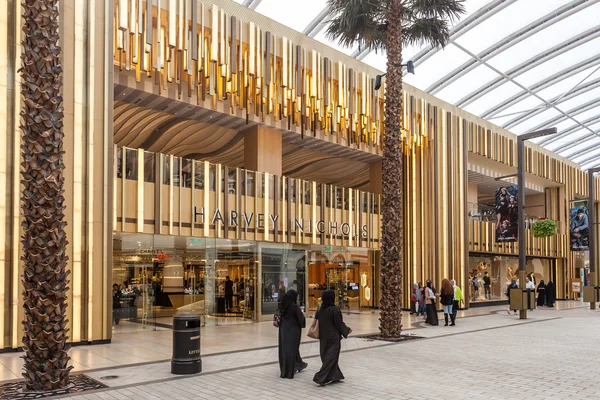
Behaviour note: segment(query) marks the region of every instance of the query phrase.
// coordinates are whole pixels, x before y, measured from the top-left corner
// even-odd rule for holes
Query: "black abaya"
[[[542,282],[538,285],[537,292],[537,306],[540,307],[545,305],[546,303],[546,285]]]
[[[338,307],[334,305],[319,309],[316,317],[319,322],[320,355],[322,363],[320,371],[314,376],[313,381],[321,385],[331,382],[336,382],[345,379],[338,365],[341,348],[341,337],[347,338],[351,329],[347,327],[343,321],[342,313]]]
[[[305,318],[297,304],[291,304],[282,315],[279,327],[279,355],[280,377],[283,378],[293,379],[296,372],[305,368],[307,363],[304,363],[300,355],[299,348],[301,340],[301,332],[305,325]]]
[[[427,305],[426,306],[426,319],[425,323],[426,323],[433,326],[438,326],[439,324],[438,315],[436,310],[436,306],[428,301]]]
[[[554,307],[554,304],[556,300],[556,292],[555,287],[552,281],[551,281],[547,284],[546,289],[546,302],[548,307]]]

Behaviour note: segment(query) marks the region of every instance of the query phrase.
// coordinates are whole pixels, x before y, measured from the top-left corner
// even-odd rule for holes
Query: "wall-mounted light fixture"
[[[388,73],[386,73],[382,75],[377,75],[375,81],[375,85],[374,89],[377,90],[381,89],[382,83],[382,78]],[[412,61],[408,61],[406,64],[401,64],[400,66],[402,67],[406,66],[408,74],[409,73],[414,74],[415,72],[414,65]],[[395,65],[393,66],[397,66],[399,65]]]

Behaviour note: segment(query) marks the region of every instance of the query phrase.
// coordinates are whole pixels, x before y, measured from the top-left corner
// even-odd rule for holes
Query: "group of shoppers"
[[[551,280],[546,285],[544,281],[545,280],[541,280],[536,290],[535,283],[534,283],[528,276],[526,279],[525,288],[537,292],[537,306],[540,307],[545,306],[550,307],[554,307],[554,303],[556,302],[556,289],[554,284]],[[515,278],[513,278],[505,291],[505,295],[510,298],[510,289],[519,289],[519,281]],[[509,315],[511,311],[513,311],[515,315],[518,314],[516,310],[511,310],[510,303],[507,312]]]
[[[439,298],[444,310],[444,315],[445,325],[447,327],[450,319],[450,326],[455,326],[457,314],[459,308],[464,299],[462,291],[457,285],[455,280],[444,279],[442,283],[442,288],[439,294],[431,281],[427,281],[424,287],[421,282],[414,284],[411,296],[411,315],[421,315],[425,317],[425,323],[435,326],[439,325],[436,305]]]
[[[315,318],[318,322],[318,335],[320,343],[320,356],[322,363],[321,369],[315,374],[313,381],[321,386],[343,380],[344,376],[339,367],[339,358],[341,350],[341,340],[351,334],[352,330],[344,323],[341,311],[335,304],[335,291],[328,289],[323,292],[321,305],[315,314]],[[299,349],[300,345],[302,328],[306,327],[305,317],[297,303],[298,293],[294,290],[289,290],[282,299],[279,309],[279,361],[281,378],[293,379],[295,374],[304,370],[309,365],[302,360]]]

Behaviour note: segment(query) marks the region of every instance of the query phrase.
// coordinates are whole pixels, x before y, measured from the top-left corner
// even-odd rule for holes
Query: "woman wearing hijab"
[[[417,291],[419,290],[418,285],[416,282],[413,286],[411,297],[410,314],[411,315],[418,314],[418,310]]]
[[[546,287],[546,305],[549,307],[554,307],[554,304],[556,300],[556,291],[554,283],[551,281],[549,281]]]
[[[426,319],[425,323],[430,325],[435,326],[439,325],[439,321],[435,304],[436,304],[436,298],[431,281],[427,281],[426,286],[424,291],[424,295],[426,302]]]
[[[322,366],[319,372],[314,376],[313,381],[324,387],[327,383],[341,381],[344,377],[338,365],[341,348],[341,337],[347,338],[352,330],[344,324],[341,310],[335,304],[335,291],[328,289],[322,293],[322,304],[314,317],[318,320],[319,326],[320,355],[322,363]]]
[[[293,379],[295,373],[303,370],[309,365],[302,360],[299,350],[301,339],[301,332],[305,325],[305,318],[296,302],[298,295],[295,290],[289,290],[283,297],[280,304],[279,343],[279,354],[280,376],[282,378]]]
[[[545,305],[546,303],[546,285],[543,280],[541,280],[537,288],[537,306],[540,307]]]

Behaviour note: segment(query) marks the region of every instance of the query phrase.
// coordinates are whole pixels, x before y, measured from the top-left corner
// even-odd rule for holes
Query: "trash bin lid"
[[[172,318],[175,320],[200,320],[200,316],[196,314],[179,314],[181,315],[176,315]]]

